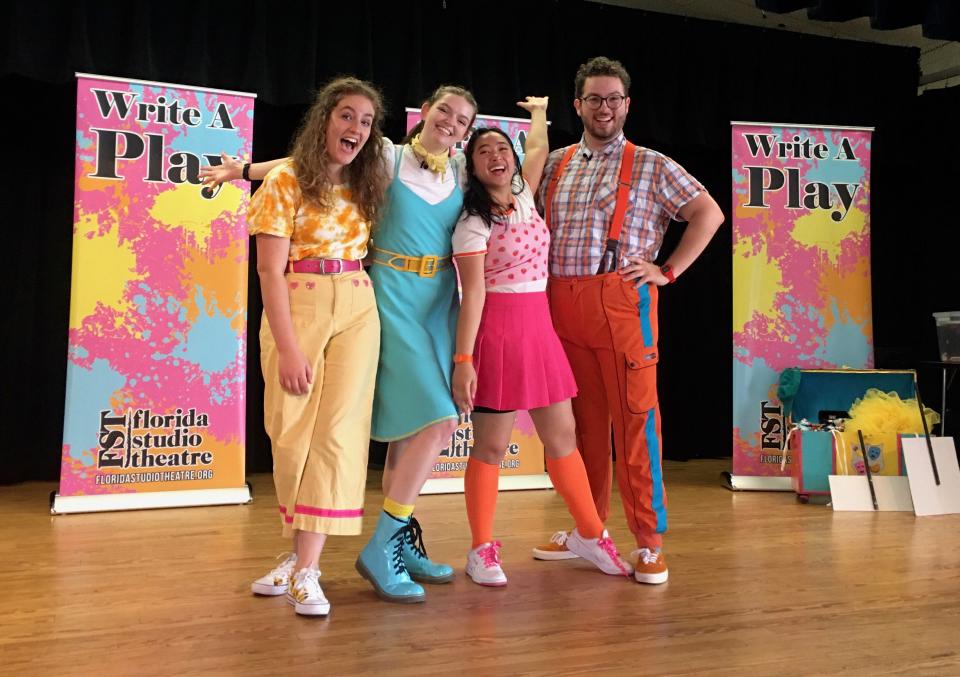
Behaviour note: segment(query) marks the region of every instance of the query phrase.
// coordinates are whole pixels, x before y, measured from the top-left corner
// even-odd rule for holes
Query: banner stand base
[[[793,491],[792,477],[758,476],[754,476],[734,475],[728,471],[721,473],[723,486],[728,489],[734,491]]]
[[[54,494],[50,510],[53,515],[126,510],[241,504],[246,504],[252,502],[252,494],[248,484],[242,487],[233,488],[154,492],[74,496],[62,496],[58,493]]]
[[[547,473],[535,475],[518,475],[500,476],[499,481],[499,491],[538,489],[552,489],[553,486]],[[464,489],[464,479],[457,477],[437,478],[428,479],[421,491],[421,495],[430,494],[463,493]]]

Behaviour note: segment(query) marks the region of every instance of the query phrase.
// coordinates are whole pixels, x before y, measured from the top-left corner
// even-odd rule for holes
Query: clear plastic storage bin
[[[936,322],[941,361],[946,362],[960,362],[960,311],[943,312],[933,313]]]

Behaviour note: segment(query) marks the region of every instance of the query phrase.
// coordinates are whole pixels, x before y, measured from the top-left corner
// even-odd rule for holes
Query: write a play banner
[[[245,481],[245,389],[248,237],[244,217],[248,196],[246,186],[226,184],[213,191],[200,187],[199,167],[220,162],[220,153],[251,155],[255,95],[77,73],[75,203],[67,381],[60,486],[52,511],[57,513],[248,502],[250,497]]]
[[[781,471],[785,416],[776,392],[780,374],[786,368],[822,369],[833,368],[869,369],[873,367],[870,247],[870,165],[872,128],[733,122],[732,129],[733,232],[733,460],[730,484],[735,489],[791,489],[789,453],[785,469]]]
[[[552,484],[544,470],[544,449],[537,435],[532,421],[527,412],[519,410],[505,457],[501,462],[499,489],[514,489],[551,488]],[[462,492],[465,469],[473,444],[473,430],[471,420],[467,417],[459,425],[449,445],[441,451],[422,493],[437,493]],[[474,123],[474,128],[489,127],[500,127],[511,140],[521,161],[523,160],[526,138],[530,128],[530,119],[478,115]],[[421,119],[421,110],[417,108],[406,108],[408,133]],[[462,152],[469,137],[454,147],[454,152]]]

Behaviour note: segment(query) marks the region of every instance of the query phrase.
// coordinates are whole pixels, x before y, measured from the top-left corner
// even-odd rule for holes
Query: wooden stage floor
[[[47,508],[51,482],[0,487],[0,674],[179,675],[189,674],[430,675],[756,675],[899,674],[960,675],[960,515],[919,519],[905,513],[834,513],[827,507],[798,504],[789,493],[731,493],[719,485],[728,461],[665,462],[671,529],[665,544],[671,580],[664,586],[647,586],[603,575],[580,561],[536,562],[529,548],[570,523],[561,500],[551,490],[501,493],[497,523],[509,585],[502,589],[481,588],[462,574],[469,537],[461,495],[422,497],[417,508],[431,556],[457,566],[454,583],[428,587],[426,604],[406,606],[381,603],[352,567],[363,538],[331,538],[321,563],[324,589],[333,606],[329,619],[298,618],[282,598],[257,598],[248,593],[251,580],[265,572],[283,548],[270,476],[252,476],[256,499],[252,505],[51,517]],[[371,528],[380,506],[379,473],[371,473],[365,529]],[[631,549],[617,497],[609,526],[622,550]]]

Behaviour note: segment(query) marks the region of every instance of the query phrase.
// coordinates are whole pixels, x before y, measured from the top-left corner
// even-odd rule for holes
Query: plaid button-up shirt
[[[550,213],[551,246],[549,261],[550,274],[557,276],[582,276],[595,274],[605,248],[607,236],[615,208],[619,171],[626,140],[622,133],[601,150],[591,151],[583,138],[556,186]],[[704,191],[703,185],[666,155],[638,146],[632,171],[629,201],[620,238],[620,266],[624,259],[653,261],[658,253],[670,220],[680,220],[677,211]],[[538,203],[543,206],[549,184],[567,148],[554,150],[549,156],[538,191]]]

